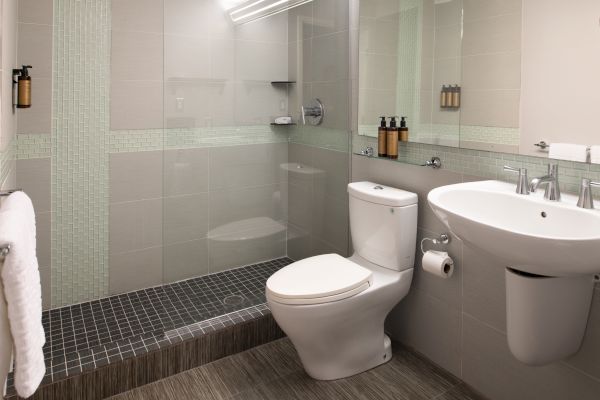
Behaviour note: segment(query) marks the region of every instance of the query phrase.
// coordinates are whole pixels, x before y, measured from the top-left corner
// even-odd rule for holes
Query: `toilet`
[[[336,254],[321,255],[301,260],[285,267],[273,274],[266,283],[266,297],[273,316],[294,345],[307,373],[315,379],[332,380],[351,376],[373,368],[390,360],[392,356],[390,339],[384,334],[384,321],[389,312],[408,293],[412,278],[416,244],[418,205],[417,195],[406,191],[370,182],[356,182],[348,185],[350,217],[350,225],[354,253],[349,259]]]

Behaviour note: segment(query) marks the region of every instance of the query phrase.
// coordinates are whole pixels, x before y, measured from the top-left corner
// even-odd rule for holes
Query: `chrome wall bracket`
[[[425,164],[420,165],[422,166],[426,166],[430,167],[434,169],[438,169],[442,167],[442,163],[440,158],[438,157],[432,157],[431,159],[426,161]]]
[[[447,233],[442,233],[436,238],[432,238],[426,237],[421,240],[420,247],[422,253],[425,254],[424,248],[423,246],[426,241],[430,241],[434,244],[439,244],[446,245],[450,243],[450,237]]]

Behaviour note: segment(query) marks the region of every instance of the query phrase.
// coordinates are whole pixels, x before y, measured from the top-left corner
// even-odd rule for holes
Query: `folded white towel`
[[[574,161],[583,162],[587,162],[587,151],[588,147],[586,145],[582,145],[566,143],[551,143],[549,151],[549,158],[554,159]]]
[[[600,164],[600,145],[594,145],[590,147],[590,162],[596,164]]]
[[[5,258],[0,276],[2,280],[7,306],[11,332],[14,343],[15,359],[15,387],[19,396],[26,398],[32,395],[39,385],[45,373],[44,355],[42,349],[45,342],[45,338],[42,322],[42,306],[40,276],[36,254],[36,237],[35,216],[32,203],[28,196],[22,192],[16,192],[5,199],[0,210],[0,244],[11,246],[10,251]]]

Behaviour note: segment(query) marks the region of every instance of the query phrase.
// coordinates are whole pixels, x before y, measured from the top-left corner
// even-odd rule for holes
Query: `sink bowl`
[[[543,190],[527,195],[515,194],[515,185],[498,181],[480,181],[445,186],[434,189],[428,194],[428,202],[437,216],[454,234],[467,243],[506,261],[506,265],[520,271],[543,276],[560,277],[591,275],[600,272],[600,210],[589,210],[576,207],[577,197],[564,193],[560,202],[551,202],[543,198]]]

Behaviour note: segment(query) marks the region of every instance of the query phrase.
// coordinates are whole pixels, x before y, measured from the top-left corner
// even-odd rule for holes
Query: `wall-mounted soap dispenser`
[[[387,157],[387,134],[386,117],[382,115],[380,125],[378,129],[378,156],[381,157]]]
[[[387,142],[386,145],[387,157],[391,159],[398,159],[398,149],[399,131],[397,126],[396,117],[395,117],[391,117],[390,126],[387,128],[386,133]]]
[[[31,77],[28,70],[33,67],[30,65],[23,65],[21,69],[13,69],[13,92],[17,91],[16,92],[16,100],[13,100],[13,105],[19,108],[31,108]],[[15,81],[15,76],[19,77]]]

